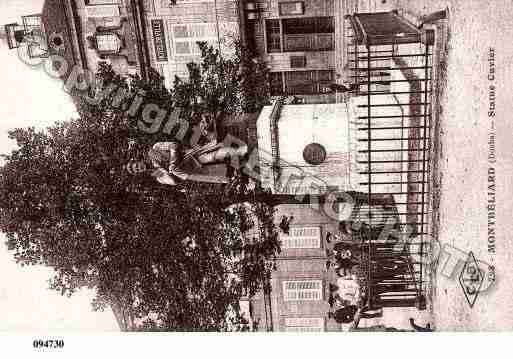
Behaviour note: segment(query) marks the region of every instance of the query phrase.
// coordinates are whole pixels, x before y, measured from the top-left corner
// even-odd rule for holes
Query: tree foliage
[[[173,134],[161,132],[146,133],[136,130],[143,106],[133,113],[129,108],[138,94],[144,93],[143,104],[154,104],[169,111],[178,106],[184,109],[192,125],[205,114],[214,121],[221,121],[226,115],[255,110],[266,101],[265,87],[253,85],[261,77],[266,78],[265,66],[252,61],[240,47],[233,58],[223,59],[215,49],[202,45],[202,63],[189,65],[190,79],[176,79],[174,88],[168,91],[163,85],[163,80],[155,71],[146,79],[119,76],[106,64],[101,65],[95,86],[86,92],[74,94],[80,117],[63,123],[57,123],[43,131],[28,128],[11,130],[9,137],[17,141],[17,148],[6,156],[0,172],[0,227],[7,237],[7,244],[20,264],[43,264],[56,269],[50,286],[69,296],[82,287],[94,288],[96,295],[93,304],[96,310],[111,305],[127,329],[166,330],[226,330],[231,328],[227,313],[235,309],[241,296],[254,294],[268,279],[280,247],[273,221],[273,206],[258,201],[267,194],[249,188],[247,179],[240,176],[230,192],[215,184],[183,183],[176,186],[165,186],[146,178],[130,177],[121,167],[132,154],[127,145],[128,138],[137,139],[140,151],[156,141],[169,140]]]

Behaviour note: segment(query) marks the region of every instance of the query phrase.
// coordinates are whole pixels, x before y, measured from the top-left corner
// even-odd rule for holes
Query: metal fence
[[[356,110],[358,162],[361,191],[366,193],[367,206],[359,211],[359,215],[365,212],[370,230],[364,233],[361,239],[366,252],[368,291],[369,298],[376,304],[384,306],[415,306],[424,310],[426,282],[424,261],[430,236],[428,231],[430,160],[429,144],[431,121],[431,93],[432,51],[434,36],[433,32],[418,29],[394,12],[364,13],[346,16],[346,39],[347,67],[355,96],[351,99]],[[399,234],[399,243],[377,237],[373,228],[379,228],[382,214],[373,213],[374,204],[384,199],[389,197],[397,210],[393,216],[387,216],[397,222],[393,230]]]

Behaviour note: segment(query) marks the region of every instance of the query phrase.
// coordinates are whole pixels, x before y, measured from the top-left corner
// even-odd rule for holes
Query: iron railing
[[[357,161],[361,180],[359,189],[366,194],[366,204],[357,212],[360,217],[364,211],[369,230],[358,232],[363,247],[366,253],[368,296],[373,304],[385,306],[415,306],[424,310],[426,289],[425,262],[430,237],[428,231],[430,160],[431,95],[432,51],[434,36],[433,32],[418,29],[399,16],[396,12],[365,13],[346,16],[346,29],[347,63],[355,94],[351,101],[357,109]],[[381,221],[385,215],[393,224],[394,239],[379,237],[376,230],[382,230]],[[385,198],[396,207],[395,213],[376,213],[376,203],[382,203]]]
[[[271,148],[272,162],[271,166],[272,170],[274,188],[278,188],[280,178],[281,174],[280,159],[279,136],[279,124],[278,124],[283,104],[284,98],[280,97],[274,102],[272,110],[270,116],[270,130]]]

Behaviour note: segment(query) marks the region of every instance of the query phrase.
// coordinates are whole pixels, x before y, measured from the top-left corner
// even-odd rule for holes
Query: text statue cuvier
[[[164,25],[163,20],[151,20],[151,24],[154,42],[155,52],[157,61],[168,61],[166,42],[164,30]]]

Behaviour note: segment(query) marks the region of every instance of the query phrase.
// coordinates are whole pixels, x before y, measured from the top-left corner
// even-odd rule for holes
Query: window
[[[306,67],[306,56],[291,56],[290,59],[291,64],[291,68],[302,68]]]
[[[181,25],[179,26],[175,26],[173,32],[174,30],[174,37],[177,38],[184,38],[188,37],[187,25]]]
[[[279,3],[279,14],[284,16],[291,15],[303,15],[304,13],[304,2],[300,1],[296,1],[292,2],[285,2]]]
[[[178,55],[190,54],[191,52],[191,45],[189,42],[176,42],[175,45],[175,53]],[[196,46],[194,45],[192,45],[192,46]]]
[[[296,226],[298,227],[290,227],[289,235],[280,232],[280,239],[282,242],[282,249],[305,248],[320,248],[321,242],[321,230],[319,226],[300,226],[302,227]]]
[[[297,71],[275,72],[271,72],[270,74],[271,96],[287,95],[299,95],[318,94],[330,92],[329,86],[334,80],[334,72],[331,70],[313,70],[311,71]]]
[[[306,318],[285,318],[285,323],[286,331],[301,332],[317,332],[324,331],[324,318]]]
[[[283,73],[281,72],[271,72],[269,73],[270,85],[270,91],[272,96],[276,96],[284,94],[283,83]]]
[[[97,34],[96,36],[97,48],[99,51],[106,52],[118,52],[119,50],[119,38],[114,34]]]
[[[334,75],[332,70],[313,70],[311,71],[291,71],[285,72],[285,91],[287,95],[300,94],[317,94],[324,93],[326,88],[333,81]]]
[[[200,56],[200,50],[197,44],[199,42],[207,42],[208,44],[217,48],[218,44],[217,29],[215,23],[205,23],[183,24],[178,25],[170,23],[170,28],[171,26],[174,48],[174,54],[181,57],[177,60],[182,60],[182,57],[189,55],[190,56]],[[224,46],[222,46],[223,53],[229,53]],[[220,33],[224,36],[224,32],[220,29]]]
[[[285,35],[290,34],[309,34],[330,33],[334,33],[334,17],[307,17],[303,18],[297,18],[283,19],[283,32]]]
[[[292,71],[285,73],[285,90],[287,94],[314,94],[316,93],[314,84],[311,75],[314,75],[309,71]]]
[[[306,17],[304,18],[268,19],[265,23],[266,27],[266,38],[267,52],[272,52],[315,51],[330,51],[334,49],[334,17]]]
[[[316,71],[317,79],[319,82],[328,81],[333,81],[334,79],[333,72],[331,71]]]
[[[87,17],[99,18],[104,17],[116,17],[120,16],[119,7],[118,5],[108,5],[111,4],[116,4],[112,2],[104,1],[101,5],[96,3],[93,5],[86,6],[86,11]]]
[[[40,28],[41,26],[41,16],[37,15],[32,15],[28,16],[22,16],[22,20],[24,25],[27,27],[33,27]]]
[[[299,281],[283,281],[283,291],[284,301],[311,301],[322,300],[322,280],[301,280]]]
[[[266,21],[266,34],[267,48],[267,52],[281,52],[281,42],[280,23],[280,19],[271,19]]]

